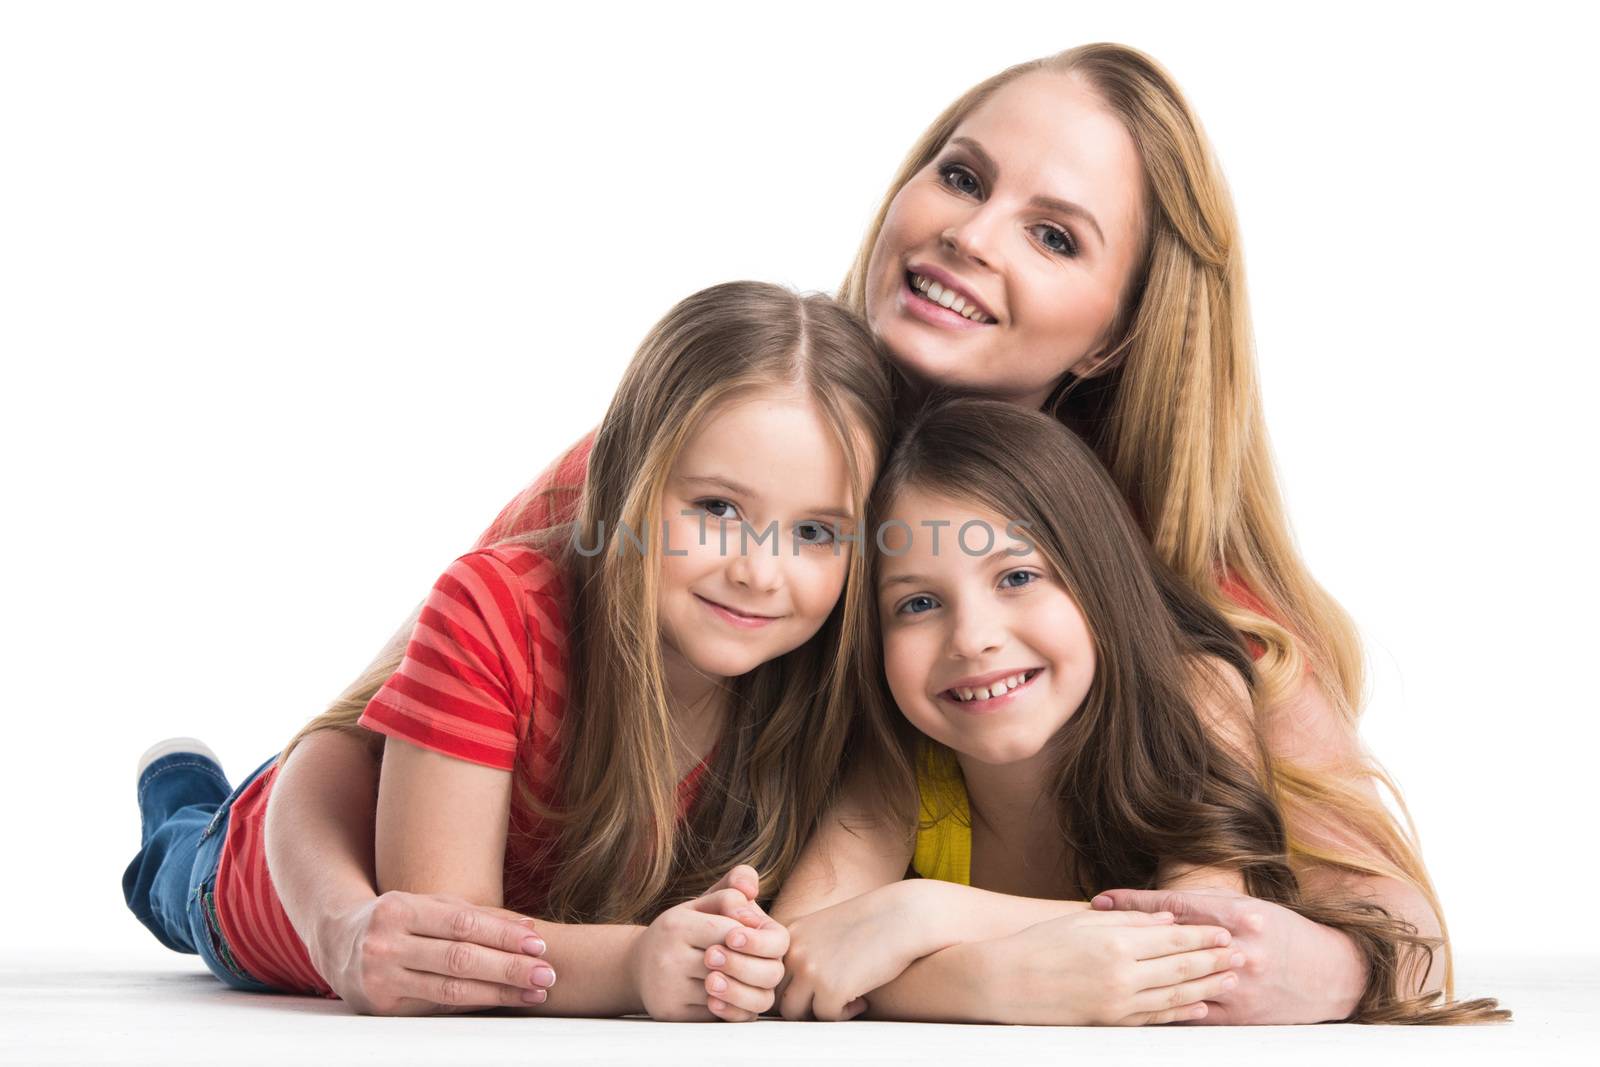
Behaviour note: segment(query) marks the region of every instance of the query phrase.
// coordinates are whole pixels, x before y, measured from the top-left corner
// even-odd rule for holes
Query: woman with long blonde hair
[[[1083,437],[1104,463],[1160,559],[1250,643],[1261,688],[1260,723],[1287,826],[1289,862],[1308,891],[1364,897],[1438,945],[1430,966],[1411,969],[1420,994],[1451,990],[1448,935],[1413,833],[1386,808],[1380,789],[1399,795],[1357,739],[1364,672],[1359,641],[1349,618],[1308,572],[1293,542],[1274,474],[1256,375],[1238,227],[1226,185],[1196,116],[1172,78],[1151,58],[1123,45],[1095,43],[1009,68],[973,87],[943,111],[913,146],[891,185],[842,285],[841,298],[866,317],[896,365],[917,384],[953,386],[1051,412]],[[283,768],[271,816],[286,828],[272,857],[287,912],[330,960],[349,960],[385,923],[373,918],[375,891],[358,860],[370,830],[358,814],[376,774],[364,741],[337,731],[316,730]],[[1273,903],[1230,891],[1162,891],[1114,886],[1095,906],[1175,912],[1181,920],[1225,926],[1248,959],[1234,988],[1214,1001],[1206,1022],[1303,1022],[1346,1017],[1365,994],[1374,969],[1351,937]],[[539,524],[570,506],[587,457],[587,439],[564,456],[495,520],[489,539]],[[335,706],[360,707],[393,668],[398,649],[392,644]],[[346,967],[344,981],[359,989],[360,970]]]

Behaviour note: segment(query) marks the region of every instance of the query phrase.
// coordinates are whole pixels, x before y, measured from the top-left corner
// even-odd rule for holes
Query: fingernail
[[[753,909],[746,908],[739,911],[738,915],[742,920],[751,923],[759,922],[760,916]]]
[[[1238,980],[1237,975],[1231,973],[1224,976],[1222,980],[1222,985],[1226,988],[1231,988],[1237,984]]]
[[[1214,944],[1218,947],[1223,947],[1229,944],[1231,940],[1231,935],[1226,930],[1218,933],[1214,939]]]
[[[1233,953],[1230,958],[1230,965],[1234,968],[1238,968],[1243,966],[1245,962],[1245,957],[1239,953]]]
[[[1154,913],[1153,917],[1157,920],[1170,920],[1174,918],[1173,913],[1165,911]]]
[[[1093,898],[1091,902],[1093,908],[1103,910],[1109,910],[1112,906],[1112,899],[1106,896],[1102,895]]]
[[[547,998],[547,992],[543,989],[535,989],[523,992],[522,999],[525,1003],[534,1004],[540,1004],[545,1002]]]
[[[1203,1003],[1196,1006],[1190,1013],[1190,1017],[1196,1019],[1203,1018],[1207,1014],[1208,1010],[1206,1005]]]
[[[723,1010],[725,1006],[721,1001],[715,998],[708,998],[707,1004],[708,1009],[714,1012]]]
[[[737,949],[742,948],[746,945],[748,938],[744,933],[736,931],[729,934],[727,938],[727,942],[730,947]]]
[[[707,986],[714,992],[721,992],[725,990],[727,985],[726,981],[721,974],[714,973],[708,977]]]
[[[712,947],[708,952],[707,957],[708,964],[712,967],[720,968],[726,964],[727,960],[725,953],[720,949],[716,947]]]
[[[540,967],[533,970],[531,978],[533,985],[545,988],[552,987],[556,980],[555,972],[550,967]]]
[[[543,955],[547,948],[546,943],[541,939],[537,937],[529,937],[524,939],[522,946],[523,952],[534,955]]]

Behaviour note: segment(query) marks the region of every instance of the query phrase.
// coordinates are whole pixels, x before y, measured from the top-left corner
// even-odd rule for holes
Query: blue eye
[[[1023,570],[1014,570],[1007,573],[1001,577],[1000,583],[1002,588],[1020,588],[1041,577],[1034,572]],[[1023,579],[1022,581],[1012,582],[1013,577]]]
[[[969,169],[959,164],[947,163],[939,166],[938,173],[942,182],[956,191],[965,195],[977,195],[981,190],[981,183]]]
[[[797,524],[795,528],[796,539],[802,544],[816,546],[828,546],[835,540],[833,528],[825,523],[808,521]]]
[[[1069,258],[1076,257],[1080,251],[1070,232],[1054,224],[1040,223],[1036,228],[1040,242],[1048,251]]]
[[[896,614],[903,615],[909,615],[920,614],[937,606],[937,601],[932,597],[924,594],[920,594],[909,598],[896,608]],[[926,608],[916,608],[915,605],[926,605]]]

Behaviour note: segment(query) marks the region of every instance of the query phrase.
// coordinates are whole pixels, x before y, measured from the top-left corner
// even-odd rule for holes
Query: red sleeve
[[[507,771],[513,768],[518,743],[528,728],[534,619],[528,609],[526,584],[517,570],[493,552],[475,551],[456,560],[435,583],[422,609],[399,668],[369,702],[358,724],[446,755]]]
[[[594,443],[595,431],[591,431],[572,446],[504,507],[494,521],[479,538],[475,547],[482,548],[518,534],[561,524],[575,518],[587,472],[588,459]]]

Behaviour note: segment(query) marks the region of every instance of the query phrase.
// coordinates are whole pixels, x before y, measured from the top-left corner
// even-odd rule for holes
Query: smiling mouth
[[[724,612],[739,619],[754,622],[765,622],[772,621],[781,617],[760,615],[744,612],[721,603],[709,599],[697,594],[692,594],[698,599],[709,606]]]
[[[943,309],[979,325],[993,325],[997,320],[966,302],[965,298],[946,288],[936,281],[908,270],[903,276],[912,298]]]
[[[947,699],[960,704],[978,704],[1003,697],[1027,686],[1042,672],[1042,668],[1034,668],[1007,677],[981,688],[963,687],[947,689],[939,694],[940,698]]]

